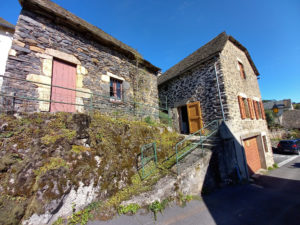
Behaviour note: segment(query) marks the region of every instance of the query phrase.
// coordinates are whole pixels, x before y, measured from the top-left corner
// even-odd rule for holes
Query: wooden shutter
[[[258,104],[257,106],[258,101],[257,103],[257,101],[253,101],[254,105],[255,115],[256,115],[256,119],[259,119]]]
[[[241,117],[243,119],[247,118],[246,117],[245,109],[243,100],[241,96],[238,96],[238,100],[240,109]]]
[[[265,114],[263,103],[264,102],[260,101],[261,109],[262,119],[265,120],[266,119]]]
[[[190,133],[194,133],[199,130],[203,127],[202,112],[201,114],[200,102],[195,102],[187,104],[187,108],[188,116],[189,125]]]
[[[253,120],[255,118],[255,114],[253,106],[253,102],[252,99],[249,98],[247,99],[250,113],[250,118]]]

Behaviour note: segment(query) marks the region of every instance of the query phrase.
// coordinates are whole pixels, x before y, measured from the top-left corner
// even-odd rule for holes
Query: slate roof
[[[15,26],[9,22],[4,19],[0,17],[0,26],[6,28],[13,30],[15,29]]]
[[[115,50],[123,54],[132,59],[136,59],[139,63],[147,68],[151,71],[156,72],[160,71],[160,68],[156,67],[146,60],[134,49],[118,40],[105,32],[99,28],[91,24],[80,18],[53,2],[49,0],[18,0],[23,8],[34,12],[42,15],[60,23],[82,33],[86,36],[90,36],[97,40],[98,42]]]
[[[249,53],[248,53],[247,49],[231,36],[226,34],[226,32],[222,32],[216,37],[200,48],[191,54],[175,65],[169,69],[164,73],[160,76],[158,78],[158,84],[160,85],[169,80],[181,74],[188,69],[198,63],[202,63],[210,59],[216,55],[223,50],[224,47],[228,40],[230,41],[243,51],[244,51],[254,71],[258,77],[259,73],[252,60]]]

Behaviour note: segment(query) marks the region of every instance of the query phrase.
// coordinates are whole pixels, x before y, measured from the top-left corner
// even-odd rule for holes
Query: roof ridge
[[[193,65],[199,62],[209,58],[219,52],[222,51],[229,37],[225,31],[223,31],[215,37],[205,44],[176,64],[170,68],[160,76],[158,78],[158,83],[159,85],[177,76],[177,75]]]
[[[143,58],[141,54],[131,47],[105,32],[101,29],[94,25],[77,16],[64,8],[55,3],[50,0],[18,0],[23,8],[34,12],[38,14],[41,14],[46,17],[53,18],[57,19],[61,23],[70,27],[71,28],[80,32],[87,32],[94,38],[100,42],[104,45],[109,46],[119,52],[126,55],[130,58],[135,60],[139,62],[139,63],[152,71],[156,72],[161,69],[153,65],[149,62]],[[44,13],[40,11],[48,12]]]

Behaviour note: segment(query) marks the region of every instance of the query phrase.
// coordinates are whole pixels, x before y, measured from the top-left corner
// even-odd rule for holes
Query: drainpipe
[[[216,77],[217,85],[218,89],[219,99],[221,107],[223,120],[225,121],[225,117],[223,105],[221,95],[219,82],[216,66],[216,64],[217,60],[214,64],[214,68]],[[219,57],[220,59],[220,55],[219,53]]]

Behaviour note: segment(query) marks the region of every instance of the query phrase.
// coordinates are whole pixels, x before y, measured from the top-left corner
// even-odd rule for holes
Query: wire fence
[[[149,123],[160,122],[171,126],[172,122],[168,112],[167,99],[160,101],[156,98],[148,96],[143,96],[135,97],[123,92],[121,98],[116,97],[111,95],[108,90],[106,95],[95,91],[91,91],[88,89],[80,89],[65,87],[51,84],[51,78],[49,78],[49,82],[42,82],[38,79],[34,79],[34,77],[30,80],[10,76],[0,75],[0,112],[3,113],[26,112],[56,112],[60,111],[69,112],[75,112],[88,113],[92,111],[99,111],[104,114],[108,114],[113,117],[117,118],[124,117],[129,117],[132,119],[144,120]],[[142,101],[138,101],[135,99],[142,99]]]

